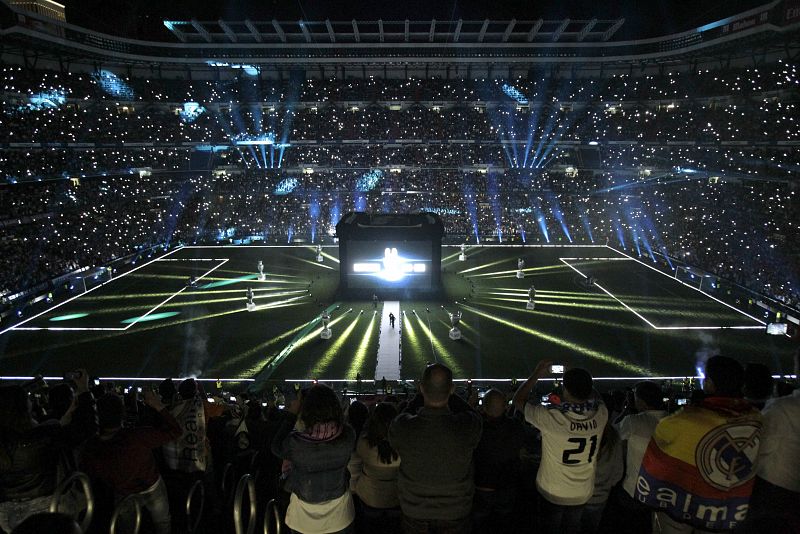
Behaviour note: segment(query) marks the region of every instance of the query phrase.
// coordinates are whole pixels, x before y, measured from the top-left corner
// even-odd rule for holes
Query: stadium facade
[[[800,5],[794,0],[777,0],[754,9],[681,33],[643,40],[615,41],[613,37],[626,20],[563,20],[401,21],[276,21],[163,21],[176,42],[139,41],[95,32],[7,4],[2,3],[2,56],[4,63],[75,72],[114,67],[131,76],[216,80],[237,76],[231,65],[254,65],[262,78],[282,78],[300,69],[308,79],[353,78],[421,78],[436,77],[448,79],[513,78],[538,76],[542,66],[551,77],[607,76],[617,74],[640,75],[663,73],[664,69],[679,70],[752,66],[797,57]]]

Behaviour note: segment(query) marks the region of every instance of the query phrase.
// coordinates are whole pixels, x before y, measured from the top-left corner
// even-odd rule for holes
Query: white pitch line
[[[244,249],[267,248],[277,248],[296,249],[302,247],[308,247],[313,245],[303,244],[296,245],[189,245],[182,247],[188,249],[216,249],[235,248]],[[323,249],[326,248],[338,248],[338,245],[321,245]],[[317,246],[313,246],[314,250]]]
[[[185,287],[173,294],[143,315],[139,317],[132,323],[125,327],[31,327],[13,328],[17,330],[35,331],[39,330],[56,331],[125,331],[130,328],[135,324],[139,322],[188,288]],[[218,259],[221,263],[202,275],[198,280],[203,278],[228,261],[227,259]],[[180,259],[176,260],[171,259],[161,260],[156,261],[185,261]]]
[[[160,257],[145,263],[140,266],[102,283],[95,287],[68,299],[33,316],[17,324],[0,331],[0,335],[1,335],[11,330],[20,329],[18,327],[36,318],[62,306],[70,302],[102,287],[127,275],[176,252],[182,249],[184,247],[179,247]]]
[[[145,314],[137,318],[138,319],[125,327],[15,327],[14,330],[37,331],[45,330],[48,331],[125,331],[130,328],[135,324],[139,322],[159,308],[184,291],[187,288],[183,288],[175,293],[150,310]],[[221,263],[202,275],[198,280],[208,275],[213,271],[226,263],[229,259],[216,259],[210,261],[219,261]],[[165,259],[162,257],[147,263],[153,263],[153,261],[188,261],[183,259]],[[115,279],[123,277],[123,274]],[[103,284],[114,281],[110,280]],[[86,295],[84,293],[78,296]],[[143,267],[148,264],[140,266]]]
[[[193,261],[223,261],[223,258],[160,258],[156,261],[163,261],[165,262],[170,261],[174,262]]]
[[[586,275],[576,268],[570,264],[563,258],[559,258],[563,263],[572,269],[584,278],[587,278],[587,275]]]
[[[145,318],[187,289],[186,286],[170,296],[143,315],[139,317],[132,323],[125,327],[21,327],[15,326],[10,329],[26,331],[125,331]],[[167,258],[161,257],[136,268],[136,270],[156,261],[174,261],[178,262],[185,261],[216,261],[220,263],[196,279],[199,281],[229,261],[229,258],[204,259],[178,258]],[[283,296],[287,296],[304,290],[294,290],[281,293],[271,293],[258,298],[267,298]],[[256,309],[267,309],[276,305],[295,300],[294,298],[287,301],[278,301],[262,306]],[[129,273],[126,273],[114,279],[108,281],[86,292],[95,290],[105,284],[122,277]],[[42,314],[28,318],[25,322],[29,321]],[[71,299],[77,298],[86,294],[84,293]],[[58,305],[66,304],[68,300]],[[56,306],[47,311],[54,309],[59,306]],[[254,291],[262,291],[258,289]]]
[[[735,311],[757,322],[762,325],[766,326],[766,322],[763,321],[707,293],[698,288],[684,282],[676,279],[660,270],[645,263],[608,245],[606,245],[609,249],[614,251],[645,266],[666,277],[677,280],[680,283],[690,288]]]
[[[600,289],[610,296],[628,310],[638,317],[643,321],[654,329],[658,329],[658,327],[636,311],[615,296],[607,290],[595,282],[594,286]],[[589,278],[584,274],[565,260],[560,258],[563,263],[572,269],[585,278]]]
[[[594,376],[593,380],[603,381],[658,380],[670,380],[701,379],[705,377],[689,375],[685,376],[663,376],[611,377]],[[160,382],[169,377],[96,377],[100,381],[133,382]],[[174,376],[169,378],[180,380],[187,378],[193,378],[199,382],[255,382],[254,378],[203,378]],[[516,380],[521,383],[525,381],[528,377],[504,378],[482,379],[478,378],[468,379],[454,379],[453,382],[466,382],[470,380],[474,382],[509,382]],[[6,376],[0,375],[0,380],[27,381],[37,378],[33,376]],[[315,381],[326,383],[336,383],[353,382],[353,379],[319,379]],[[283,379],[284,383],[298,382],[303,383],[310,383],[316,380],[307,378],[297,379]],[[771,375],[776,379],[796,379],[798,375],[786,374],[784,375]],[[42,379],[52,381],[64,381],[64,376],[43,376]],[[539,381],[551,381],[562,380],[559,378],[553,378],[545,377]],[[399,382],[414,383],[415,379],[404,379]],[[365,379],[365,383],[374,381]]]
[[[538,248],[606,248],[608,245],[586,244],[570,244],[566,245],[546,244],[491,244],[489,243],[485,244],[481,243],[479,244],[467,244],[467,252],[471,249],[486,248]],[[443,244],[442,248],[460,248],[461,244]]]
[[[139,322],[143,320],[159,308],[186,290],[189,287],[185,287],[180,290],[161,302],[156,306],[143,315],[138,317],[130,324],[123,329],[126,330],[130,328]],[[221,262],[205,273],[195,280],[197,281],[201,280],[208,275],[229,261],[228,258],[224,260],[220,260]]]
[[[734,329],[738,330],[757,329],[762,330],[765,326],[665,326],[667,327],[657,326],[614,295],[599,284],[595,282],[594,286],[600,289],[619,303],[628,310],[654,329],[659,330],[713,330]],[[559,258],[563,263],[571,268],[586,279],[588,277],[566,261],[566,258]]]
[[[214,382],[218,381],[225,382],[254,382],[256,379],[248,378],[199,378],[191,377],[97,377],[97,380],[106,381],[148,381],[159,382],[169,378],[181,380],[185,378],[191,378],[201,382]],[[32,380],[38,377],[28,376],[0,376],[0,380]],[[42,380],[49,380],[53,381],[64,380],[64,376],[42,376]]]
[[[754,325],[756,326],[727,326],[705,327],[692,326],[674,327],[656,327],[657,329],[662,330],[699,330],[722,329],[735,329],[740,330],[753,329],[764,330],[765,326]]]
[[[570,260],[585,261],[589,260],[594,261],[630,261],[631,258],[607,257],[598,257],[590,258],[592,257],[580,258],[574,258],[564,257],[558,259],[565,260]]]
[[[124,331],[126,327],[18,327],[13,330],[28,331],[38,331],[42,330],[55,331]]]

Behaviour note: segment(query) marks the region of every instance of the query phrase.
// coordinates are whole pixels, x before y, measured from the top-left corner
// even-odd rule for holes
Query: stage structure
[[[444,226],[438,215],[431,213],[405,214],[370,214],[362,212],[352,212],[345,215],[336,226],[336,233],[339,240],[340,275],[340,293],[343,297],[358,298],[372,298],[374,293],[381,300],[435,295],[441,290],[441,244],[444,233]]]

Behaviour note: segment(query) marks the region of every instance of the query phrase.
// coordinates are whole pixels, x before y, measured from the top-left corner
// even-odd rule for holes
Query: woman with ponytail
[[[355,491],[362,502],[363,532],[394,532],[399,530],[401,516],[397,492],[397,477],[400,464],[400,456],[390,445],[387,438],[389,426],[398,413],[393,405],[385,402],[377,405],[371,417],[367,422],[366,429],[357,442],[356,451],[362,462],[362,471],[357,480]]]

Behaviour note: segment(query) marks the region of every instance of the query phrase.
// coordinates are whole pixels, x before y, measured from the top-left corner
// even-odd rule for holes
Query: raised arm
[[[524,414],[524,409],[530,394],[538,381],[549,373],[549,370],[552,362],[548,360],[543,360],[538,363],[531,376],[522,384],[514,395],[513,402],[515,409]]]
[[[302,402],[302,398],[295,398],[288,404],[287,408],[283,414],[283,419],[272,441],[271,446],[272,453],[279,458],[284,459],[288,459],[289,451],[287,439],[294,428],[301,408]]]
[[[149,427],[138,427],[136,430],[138,438],[147,446],[153,449],[181,437],[183,431],[179,423],[162,402],[158,394],[152,391],[148,390],[144,392],[144,402],[158,414],[157,426]]]
[[[74,380],[76,387],[76,394],[71,407],[64,415],[61,420],[64,444],[71,447],[81,443],[98,432],[98,425],[95,401],[88,385],[88,372],[84,369],[79,369]]]

